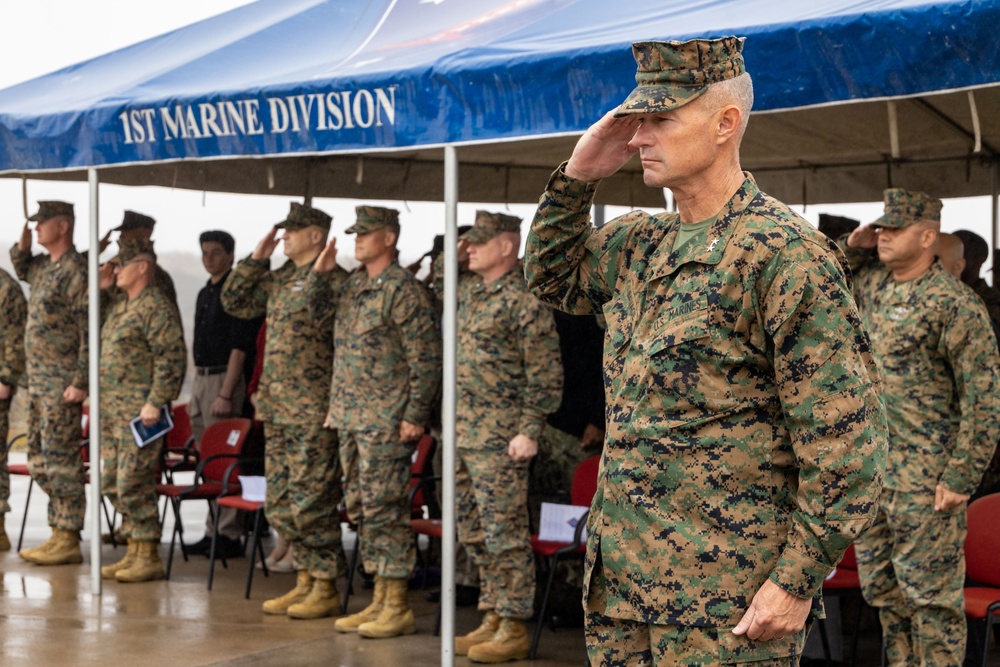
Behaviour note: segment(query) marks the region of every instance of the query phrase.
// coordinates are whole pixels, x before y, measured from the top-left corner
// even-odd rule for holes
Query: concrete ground
[[[0,555],[0,665],[132,667],[165,667],[210,665],[295,667],[317,665],[336,667],[383,667],[440,665],[440,639],[432,635],[438,605],[426,600],[424,591],[410,592],[418,629],[417,635],[385,640],[367,640],[333,632],[334,619],[300,621],[264,615],[260,610],[261,601],[284,593],[294,585],[294,574],[273,574],[265,579],[261,570],[256,571],[250,601],[243,598],[248,559],[231,560],[227,569],[217,566],[213,591],[207,591],[208,559],[198,556],[185,563],[177,551],[171,580],[129,585],[105,581],[101,596],[91,591],[89,559],[90,534],[83,532],[85,563],[80,566],[38,567],[21,560],[13,550]],[[586,664],[582,629],[544,630],[537,660],[534,667],[578,666]],[[25,546],[36,546],[50,535],[45,519],[46,497],[35,487],[30,504]],[[869,609],[865,609],[857,666],[879,666],[879,632]],[[28,482],[26,477],[11,476],[11,511],[6,520],[7,531],[16,546]],[[193,501],[185,504],[183,518],[188,542],[202,536],[206,504]],[[476,628],[481,616],[471,607],[457,609],[457,635]],[[369,603],[371,594],[356,583],[349,610],[359,610]],[[105,545],[101,553],[105,563],[117,561],[125,550]],[[849,634],[857,607],[844,603],[844,634]],[[166,560],[173,521],[169,516],[159,552]],[[12,452],[11,462],[24,462],[24,452]],[[1000,651],[995,651],[989,665],[1000,667]],[[352,548],[352,534],[345,534],[345,547]],[[455,665],[470,664],[463,658],[456,658]]]

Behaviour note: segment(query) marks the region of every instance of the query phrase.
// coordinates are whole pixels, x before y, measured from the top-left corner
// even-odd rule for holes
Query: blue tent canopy
[[[962,174],[944,195],[988,193],[988,165],[1000,140],[998,83],[1000,79],[1000,0],[928,3],[917,0],[818,0],[808,3],[776,3],[763,0],[707,0],[698,3],[639,0],[624,5],[599,0],[264,0],[0,92],[0,174],[77,179],[87,167],[101,167],[101,181],[251,192],[361,197],[441,198],[440,145],[461,145],[463,199],[479,201],[532,201],[548,173],[568,155],[576,136],[625,97],[634,84],[630,42],[642,39],[676,39],[733,34],[746,36],[745,58],[756,87],[755,117],[745,144],[744,161],[773,193],[790,201],[851,201],[879,192],[888,179],[919,187],[925,162],[963,161]],[[643,188],[637,163],[601,188],[608,202],[646,204],[657,195]],[[905,104],[888,108],[883,100],[902,97]],[[976,121],[980,121],[979,152],[975,153]]]

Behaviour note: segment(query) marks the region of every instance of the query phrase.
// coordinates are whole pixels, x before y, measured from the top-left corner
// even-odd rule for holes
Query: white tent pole
[[[458,172],[457,152],[454,146],[445,146],[444,151],[444,184],[446,221],[444,251],[444,295],[442,328],[443,344],[442,451],[443,480],[442,493],[442,557],[440,601],[441,607],[441,667],[454,667],[455,607],[455,552],[456,518],[455,514],[456,380],[456,356],[457,350],[456,331],[458,264],[457,258]]]
[[[995,288],[998,284],[998,279],[997,275],[1000,270],[1000,264],[996,255],[996,249],[998,245],[998,235],[1000,235],[1000,230],[998,230],[998,221],[1000,221],[1000,157],[994,155],[992,166],[991,198],[992,218],[991,230],[992,234],[992,243],[990,251],[993,256],[991,276],[990,282]]]
[[[89,410],[90,484],[91,532],[90,550],[91,556],[91,584],[93,596],[102,595],[101,564],[101,490],[100,433],[99,366],[100,338],[100,297],[98,260],[100,253],[98,199],[98,174],[96,169],[88,168],[89,194],[89,221],[88,285],[89,399]]]

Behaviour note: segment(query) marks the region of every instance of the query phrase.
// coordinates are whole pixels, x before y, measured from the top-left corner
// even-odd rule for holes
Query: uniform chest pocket
[[[383,300],[381,295],[362,295],[352,314],[351,330],[353,334],[358,335],[370,334],[384,327],[386,323],[383,314]]]
[[[643,350],[650,389],[666,391],[665,403],[686,414],[686,419],[698,419],[709,413],[715,413],[732,409],[736,403],[727,375],[725,350],[713,339],[709,311],[705,308],[686,315],[682,318],[655,324],[639,344]]]

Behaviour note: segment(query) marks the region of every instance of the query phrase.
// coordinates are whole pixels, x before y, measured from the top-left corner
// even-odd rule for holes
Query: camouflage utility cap
[[[476,214],[475,226],[460,238],[474,244],[481,244],[504,232],[520,232],[522,219],[518,217],[499,213],[495,213],[479,210]]]
[[[348,234],[362,234],[371,232],[381,228],[386,227],[398,232],[400,228],[398,210],[371,206],[357,206],[356,211],[356,223],[345,230]]]
[[[943,203],[940,199],[918,191],[910,191],[900,188],[892,188],[884,190],[884,215],[870,224],[874,227],[903,228],[922,220],[940,222]]]
[[[633,44],[633,54],[637,64],[636,81],[638,85],[616,111],[615,115],[659,113],[685,105],[705,93],[710,84],[734,78],[746,72],[742,52],[744,39],[732,36],[719,39],[658,42],[637,42]]]
[[[71,218],[75,218],[73,204],[61,201],[50,200],[46,201],[39,201],[39,210],[27,219],[30,221],[43,221],[59,215],[64,215]]]
[[[119,253],[109,261],[121,265],[137,259],[147,259],[152,262],[156,263],[156,255],[154,250],[152,241],[144,239],[133,239],[119,242]]]
[[[274,225],[277,229],[297,230],[304,229],[311,226],[316,226],[326,230],[330,229],[333,217],[322,211],[303,204],[293,203],[291,205],[289,213],[286,219]]]
[[[125,210],[122,223],[110,231],[130,231],[140,229],[144,229],[153,230],[157,221],[151,217],[134,211]]]

